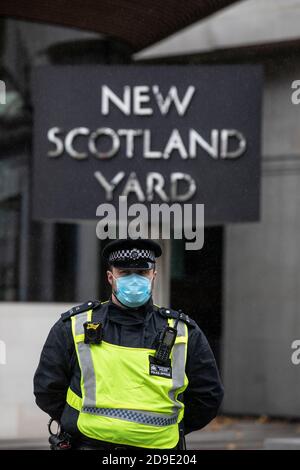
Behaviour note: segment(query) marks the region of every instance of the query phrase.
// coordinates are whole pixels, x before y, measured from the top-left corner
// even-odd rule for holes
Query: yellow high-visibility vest
[[[92,320],[92,309],[72,317],[72,332],[81,373],[81,398],[69,388],[67,396],[67,403],[79,411],[77,425],[80,432],[90,438],[113,443],[139,447],[168,449],[176,446],[179,439],[178,423],[182,420],[184,413],[184,404],[178,399],[178,395],[186,389],[188,382],[185,370],[188,336],[187,326],[183,321],[179,321],[177,327],[178,334],[170,355],[172,372],[171,377],[150,374],[150,366],[149,355],[154,356],[155,349],[125,347],[112,344],[102,340],[100,344],[84,344],[84,323]],[[173,326],[174,320],[168,319],[169,326]]]

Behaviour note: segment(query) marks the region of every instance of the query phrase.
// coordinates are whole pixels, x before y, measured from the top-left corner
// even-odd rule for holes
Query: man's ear
[[[114,278],[112,272],[113,271],[108,270],[106,271],[107,277],[107,279],[110,285],[114,284],[113,283]]]

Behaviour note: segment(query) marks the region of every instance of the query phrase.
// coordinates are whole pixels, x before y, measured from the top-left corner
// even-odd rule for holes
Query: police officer
[[[59,423],[63,432],[56,436],[58,444],[54,448],[100,449],[131,448],[176,449],[183,447],[183,435],[202,428],[215,417],[223,397],[223,389],[214,357],[206,338],[197,324],[183,312],[155,305],[152,300],[152,292],[156,274],[155,259],[161,255],[161,248],[155,241],[142,239],[134,240],[114,240],[107,244],[102,253],[108,265],[107,277],[112,289],[111,297],[107,302],[90,301],[66,311],[52,328],[45,343],[34,379],[34,391],[37,405]]]

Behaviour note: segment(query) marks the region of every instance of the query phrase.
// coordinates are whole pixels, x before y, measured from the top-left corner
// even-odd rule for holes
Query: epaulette
[[[69,310],[68,311],[61,314],[61,318],[63,322],[67,320],[73,316],[86,311],[97,308],[102,304],[99,300],[95,300],[93,301],[89,301],[80,305],[73,307]]]
[[[180,310],[176,311],[169,308],[159,307],[158,310],[160,314],[167,318],[177,319],[178,318],[184,322],[189,326],[191,327],[195,327],[196,325],[195,321],[192,319],[187,315]]]

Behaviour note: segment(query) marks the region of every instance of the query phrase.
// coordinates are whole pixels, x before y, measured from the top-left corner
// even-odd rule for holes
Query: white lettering
[[[147,103],[151,100],[148,94],[149,92],[149,87],[147,86],[135,86],[134,88],[133,101],[133,111],[135,115],[149,115],[153,114],[153,112],[152,108],[142,107],[142,103]]]
[[[178,151],[181,158],[186,159],[188,158],[188,154],[186,150],[179,132],[178,129],[173,129],[172,133],[165,148],[164,153],[163,155],[165,159],[168,159],[173,151],[176,150]]]
[[[177,87],[173,86],[170,89],[166,97],[167,98],[163,98],[162,94],[160,93],[159,86],[155,85],[152,88],[154,94],[156,98],[157,104],[162,115],[166,115],[169,111],[172,103],[173,102],[179,116],[183,116],[185,113],[190,103],[195,91],[195,86],[189,86],[182,100],[179,99],[178,94]]]
[[[122,113],[126,115],[130,115],[131,111],[131,90],[129,86],[125,86],[123,92],[123,100],[118,97],[108,86],[104,85],[101,88],[101,113],[104,115],[108,115],[110,111],[110,105],[109,107],[110,102],[114,103],[114,104]]]
[[[122,172],[117,173],[110,183],[105,178],[100,171],[95,171],[94,175],[97,180],[104,189],[106,193],[106,200],[108,201],[113,200],[113,192],[118,184],[121,182],[125,175],[125,172],[120,171]]]
[[[62,130],[58,127],[54,127],[54,128],[49,129],[47,134],[48,140],[52,143],[56,145],[56,149],[48,151],[47,155],[50,157],[57,157],[61,155],[63,153],[64,149],[64,144],[60,137],[56,134],[61,134]]]

